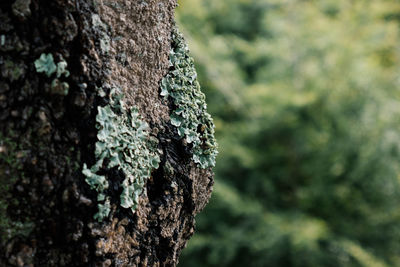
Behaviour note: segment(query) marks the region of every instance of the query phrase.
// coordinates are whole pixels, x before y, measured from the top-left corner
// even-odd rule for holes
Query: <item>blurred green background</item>
[[[216,169],[216,182],[210,203],[197,218],[197,231],[184,250],[179,267],[228,266],[294,266],[298,267],[329,266],[400,266],[400,2],[395,0],[181,0],[178,10],[178,22],[186,37],[197,67],[200,83],[207,96],[208,108],[214,119],[220,148]]]

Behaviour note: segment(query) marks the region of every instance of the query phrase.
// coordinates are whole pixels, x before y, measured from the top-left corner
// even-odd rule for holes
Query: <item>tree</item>
[[[399,73],[400,61],[399,2],[392,0],[349,1],[343,0],[305,1],[253,0],[243,1],[181,0],[178,18],[184,28],[198,66],[200,80],[209,100],[209,109],[215,119],[220,147],[219,161],[215,169],[216,179],[213,195],[208,206],[198,217],[197,231],[182,255],[180,266],[305,266],[400,266],[399,248],[400,240],[399,208],[400,196],[399,166],[400,156],[400,122]]]
[[[204,96],[200,90],[193,64],[183,39],[174,25],[173,15],[176,4],[175,0],[151,1],[107,1],[15,0],[0,3],[0,240],[0,266],[173,266],[177,264],[180,252],[194,231],[194,217],[207,203],[213,183],[212,167],[217,153],[212,120],[206,111]]]

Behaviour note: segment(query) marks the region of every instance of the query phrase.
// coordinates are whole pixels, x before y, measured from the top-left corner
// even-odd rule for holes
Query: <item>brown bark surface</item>
[[[210,197],[213,180],[211,170],[200,170],[191,160],[191,155],[186,143],[181,140],[169,122],[170,105],[160,98],[159,82],[169,69],[168,54],[170,50],[175,0],[119,1],[51,0],[0,1],[0,266],[176,266],[181,251],[194,231],[194,217],[205,205]],[[97,107],[107,105],[107,99],[98,95],[98,87],[106,90],[111,87],[120,87],[125,93],[125,102],[138,107],[142,117],[150,124],[152,137],[159,139],[159,149],[162,153],[160,167],[153,172],[140,199],[140,204],[135,214],[119,206],[118,202],[124,173],[115,169],[107,170],[112,195],[110,216],[100,223],[92,218],[97,211],[96,192],[89,188],[81,171],[83,163],[93,164],[97,130],[95,126]],[[71,75],[59,79],[69,84],[68,94],[64,94],[51,85],[52,79],[36,71],[34,63],[42,53],[52,53],[56,62],[65,59]]]

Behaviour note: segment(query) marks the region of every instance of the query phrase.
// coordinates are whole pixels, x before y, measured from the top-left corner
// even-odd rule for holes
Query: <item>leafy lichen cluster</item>
[[[100,48],[102,52],[106,54],[109,52],[110,48],[110,44],[111,40],[107,33],[108,29],[108,27],[101,19],[99,15],[95,14],[93,14],[92,17],[92,22],[93,28],[98,32],[100,39],[99,37],[100,43]]]
[[[172,34],[172,49],[170,53],[170,58],[171,70],[164,78],[161,82],[161,95],[167,99],[170,96],[176,108],[171,115],[171,124],[177,127],[179,136],[186,138],[187,143],[192,144],[193,161],[203,168],[214,167],[217,154],[217,144],[214,135],[214,125],[211,117],[207,112],[207,106],[205,100],[205,96],[201,91],[198,81],[193,59],[189,54],[189,50],[182,35],[181,35],[176,27]]]
[[[99,212],[95,215],[95,219],[102,220],[107,217],[110,211],[110,199],[106,194],[109,184],[105,176],[97,174],[104,167],[110,169],[116,167],[124,172],[125,178],[122,184],[123,191],[120,196],[120,205],[124,208],[129,208],[134,212],[138,204],[138,198],[142,194],[146,180],[150,177],[152,170],[158,168],[160,160],[156,147],[157,143],[157,139],[150,137],[148,131],[149,127],[147,123],[141,120],[137,109],[133,107],[129,109],[125,107],[121,93],[116,89],[112,89],[110,96],[110,104],[103,107],[98,107],[98,113],[96,117],[98,130],[95,154],[97,162],[89,169],[85,163],[82,171],[86,178],[86,182],[94,189],[98,192],[98,203]]]
[[[49,78],[53,73],[57,72],[56,73],[57,78],[59,78],[63,75],[65,75],[65,77],[69,77],[69,72],[66,68],[67,64],[65,60],[62,60],[56,64],[55,64],[53,55],[51,53],[47,54],[43,53],[43,55],[42,53],[39,59],[38,59],[34,62],[37,72],[44,72]]]
[[[51,53],[47,54],[43,53],[34,63],[35,65],[36,71],[40,73],[43,72],[49,77],[56,72],[56,78],[52,80],[51,87],[53,93],[63,95],[68,95],[69,87],[68,83],[59,81],[59,78],[63,75],[67,78],[70,74],[67,68],[67,63],[63,58],[59,63],[55,64],[53,55]]]

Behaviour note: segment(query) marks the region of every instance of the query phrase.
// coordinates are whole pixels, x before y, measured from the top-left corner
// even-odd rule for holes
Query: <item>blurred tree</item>
[[[208,97],[209,108],[215,117],[220,146],[215,190],[210,204],[198,218],[198,230],[184,253],[179,266],[400,266],[400,109],[399,72],[400,68],[399,29],[400,4],[396,1],[331,0],[319,1],[238,0],[224,1],[199,0],[181,1],[179,20],[185,31],[198,67],[200,81]]]

